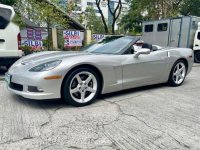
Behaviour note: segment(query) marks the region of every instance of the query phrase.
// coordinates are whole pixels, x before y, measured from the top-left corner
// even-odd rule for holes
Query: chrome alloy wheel
[[[91,73],[87,71],[83,71],[76,74],[72,79],[70,83],[70,94],[71,96],[76,102],[81,103],[86,103],[93,99],[96,94],[98,86],[97,84],[97,80],[95,76]]]
[[[173,74],[173,78],[174,82],[178,85],[182,83],[184,81],[186,74],[186,67],[184,63],[182,62],[181,62],[177,64],[174,69]]]

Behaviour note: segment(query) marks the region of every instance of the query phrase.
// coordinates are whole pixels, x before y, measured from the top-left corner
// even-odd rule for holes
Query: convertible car
[[[18,95],[20,95],[26,98],[39,100],[46,99],[59,99],[61,98],[72,105],[77,106],[84,106],[93,102],[98,95],[142,86],[163,83],[167,83],[173,86],[180,86],[184,81],[187,74],[189,74],[192,68],[194,58],[192,49],[182,48],[162,48],[162,47],[145,43],[139,48],[136,44],[139,39],[131,36],[116,36],[112,37],[107,37],[99,42],[90,45],[78,51],[71,51],[67,52],[61,51],[55,51],[41,52],[24,57],[11,66],[5,77],[8,86],[8,90]]]

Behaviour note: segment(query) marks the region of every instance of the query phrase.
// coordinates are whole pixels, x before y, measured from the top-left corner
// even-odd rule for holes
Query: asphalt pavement
[[[19,96],[14,95],[8,92],[4,81],[0,81],[0,150],[75,150],[79,149],[86,150],[150,150],[163,149],[170,150],[175,149],[183,150],[187,149],[196,150],[200,149],[200,78],[200,66],[196,64],[191,73],[187,78],[185,82],[182,86],[174,88],[167,86],[164,84],[145,87],[104,95],[102,96],[90,106],[78,108],[70,106],[60,100],[54,101],[37,101],[25,99]]]

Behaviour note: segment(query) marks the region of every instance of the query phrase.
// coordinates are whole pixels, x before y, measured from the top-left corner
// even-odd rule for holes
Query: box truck
[[[194,50],[195,58],[195,62],[196,62],[200,63],[200,17],[190,16],[184,16],[182,17],[174,18],[162,19],[164,20],[147,21],[143,22],[143,26],[142,39],[147,42],[165,47],[181,47],[190,48]]]

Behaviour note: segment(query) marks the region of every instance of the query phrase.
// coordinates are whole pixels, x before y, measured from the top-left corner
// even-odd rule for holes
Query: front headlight
[[[62,61],[60,60],[55,60],[57,61],[53,61],[42,64],[32,68],[33,69],[28,70],[31,72],[37,72],[48,71],[53,69],[59,65]]]

